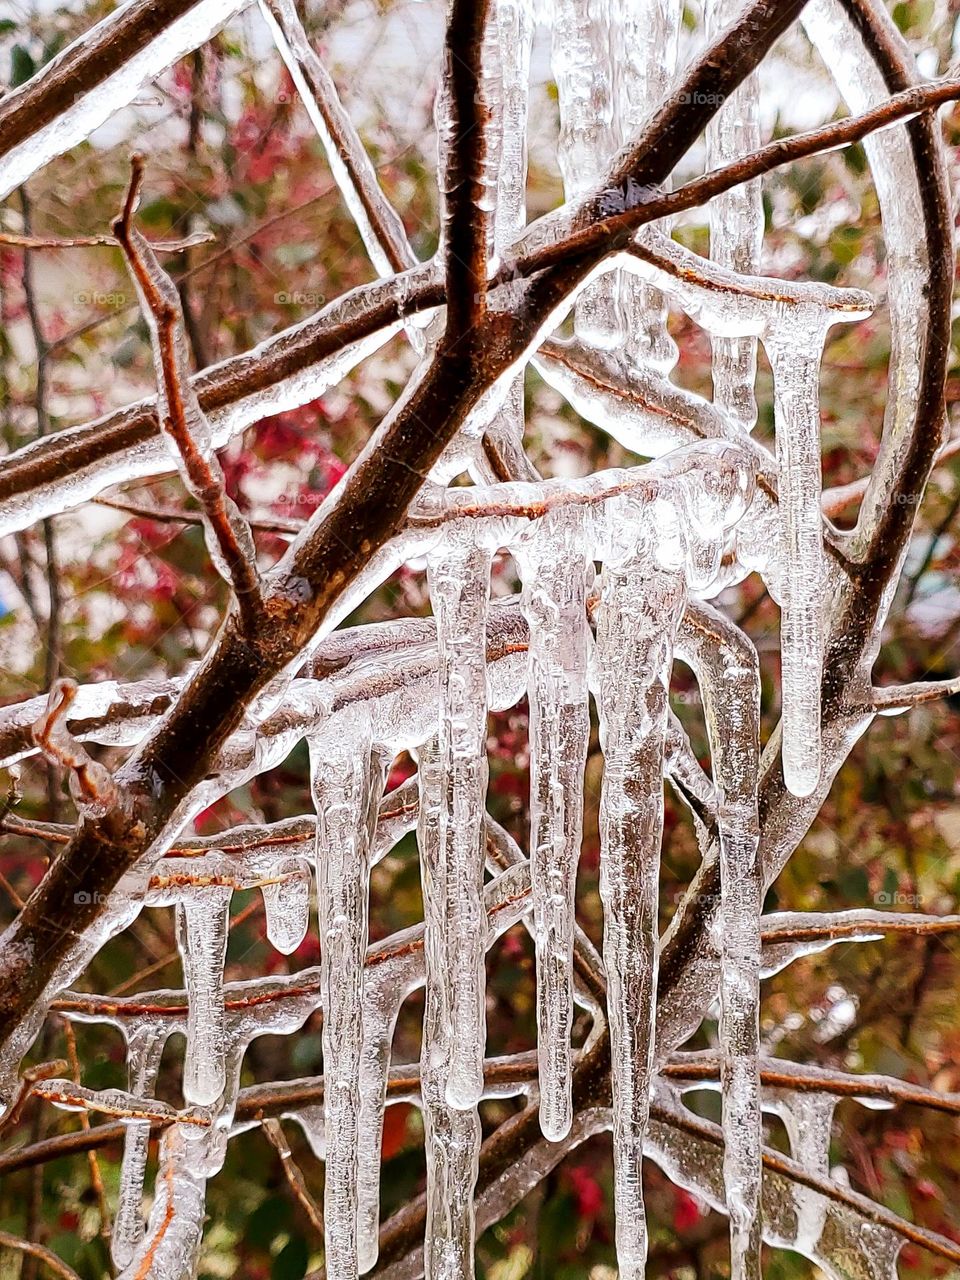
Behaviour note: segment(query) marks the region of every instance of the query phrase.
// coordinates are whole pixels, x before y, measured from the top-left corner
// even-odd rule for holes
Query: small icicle
[[[473,1196],[477,1177],[481,1133],[477,1108],[457,1109],[450,1105],[448,1079],[455,1047],[452,1011],[453,994],[448,978],[448,955],[445,943],[447,902],[452,871],[446,859],[445,767],[437,740],[425,744],[418,755],[421,798],[418,832],[424,904],[425,1001],[421,1055],[421,1090],[427,1164],[427,1208],[424,1253],[425,1280],[473,1280],[475,1217]]]
[[[428,560],[427,578],[436,622],[439,658],[440,717],[438,739],[441,805],[439,813],[439,841],[445,868],[444,903],[440,918],[445,956],[442,978],[447,988],[451,1035],[449,1067],[444,1088],[449,1105],[466,1110],[475,1107],[482,1093],[485,1036],[485,915],[483,907],[483,818],[486,804],[487,758],[486,612],[489,600],[490,550],[473,545],[469,528],[458,539],[449,539]]]
[[[641,1280],[646,1266],[647,1236],[642,1186],[643,1144],[647,1125],[656,1005],[660,847],[663,827],[663,766],[673,639],[685,600],[683,574],[660,570],[644,554],[651,531],[642,525],[637,531],[640,550],[635,559],[604,566],[603,592],[597,616],[596,650],[601,744],[605,758],[600,811],[600,890],[604,908],[603,953],[608,982],[608,1009],[610,1030],[617,1257],[622,1280]]]
[[[126,1126],[117,1205],[111,1237],[111,1257],[120,1270],[129,1264],[144,1234],[144,1222],[142,1214],[143,1188],[147,1164],[151,1126],[149,1121],[136,1121]],[[146,1018],[128,1026],[121,1022],[127,1043],[128,1092],[139,1097],[152,1097],[166,1036],[161,1021]]]
[[[357,1237],[358,1124],[360,1104],[359,1083],[363,1030],[364,963],[367,945],[371,845],[386,774],[386,759],[373,745],[369,721],[360,712],[354,733],[320,736],[311,741],[314,799],[317,815],[317,860],[318,910],[321,944],[321,987],[324,1013],[323,1035],[326,1172],[324,1204],[326,1267],[330,1280],[354,1280],[358,1272]]]
[[[792,1157],[809,1173],[826,1177],[830,1174],[830,1146],[832,1121],[838,1098],[826,1092],[778,1091],[765,1100],[764,1107],[780,1116],[787,1130]],[[820,1240],[827,1218],[827,1201],[820,1193],[799,1183],[793,1183],[793,1196],[796,1215],[795,1248],[806,1256],[812,1256]]]
[[[532,537],[515,547],[523,582],[522,606],[530,628],[528,682],[530,729],[530,852],[537,976],[538,1042],[541,1128],[545,1137],[558,1142],[569,1132],[573,1117],[571,1083],[571,1032],[573,1016],[573,957],[576,879],[582,833],[583,779],[590,726],[587,681],[589,630],[586,611],[587,561],[583,523],[578,511],[569,509],[551,513],[540,522]]]
[[[273,946],[285,955],[296,950],[306,935],[309,924],[310,896],[310,874],[300,858],[283,858],[274,862],[265,871],[260,888],[265,911],[267,937]]]
[[[189,1005],[183,1085],[184,1098],[188,1103],[208,1105],[216,1102],[223,1092],[225,1080],[224,974],[229,925],[229,908],[233,890],[220,886],[194,888],[178,905],[176,915],[177,935]]]

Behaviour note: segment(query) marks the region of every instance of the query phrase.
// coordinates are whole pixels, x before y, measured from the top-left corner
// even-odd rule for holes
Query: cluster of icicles
[[[477,442],[487,430],[509,458],[523,459],[522,375],[486,399],[426,485],[402,534],[375,558],[329,622],[332,627],[401,562],[425,563],[433,616],[330,634],[280,693],[248,716],[185,816],[282,761],[300,738],[309,743],[315,815],[203,839],[181,836],[149,872],[121,882],[99,927],[101,942],[149,906],[175,906],[185,989],[112,1000],[64,991],[54,1006],[69,1017],[116,1026],[128,1044],[128,1092],[96,1093],[57,1079],[35,1087],[54,1103],[125,1115],[127,1128],[112,1254],[124,1277],[178,1280],[194,1273],[202,1232],[205,1182],[221,1168],[228,1140],[244,1126],[235,1117],[244,1052],[256,1036],[295,1033],[314,1012],[323,1010],[323,1103],[290,1112],[325,1163],[325,1267],[329,1280],[353,1280],[377,1263],[380,1148],[394,1028],[403,1000],[420,985],[426,990],[418,1090],[428,1163],[425,1253],[386,1272],[450,1280],[472,1276],[475,1233],[495,1211],[476,1196],[482,1098],[530,1092],[555,1158],[600,1128],[612,1128],[619,1272],[627,1280],[643,1276],[647,1247],[641,1176],[644,1153],[730,1218],[733,1276],[758,1276],[760,1237],[804,1252],[831,1274],[888,1279],[894,1272],[897,1238],[809,1187],[761,1171],[763,1108],[784,1114],[795,1162],[825,1176],[833,1098],[763,1094],[759,1085],[759,983],[810,945],[776,940],[779,917],[760,918],[764,882],[758,857],[759,663],[751,642],[708,601],[756,570],[782,608],[782,772],[792,794],[809,797],[826,787],[821,758],[822,612],[832,584],[820,510],[819,363],[829,326],[869,315],[872,299],[859,292],[757,276],[763,219],[757,183],[716,200],[711,208],[711,261],[679,248],[662,223],[579,295],[570,339],[546,338],[533,357],[538,372],[582,414],[649,463],[572,480],[527,478],[492,484]],[[657,1060],[658,885],[665,777],[717,833],[722,885],[717,925],[724,1158],[673,1129],[662,1118],[682,1106]],[[667,92],[677,64],[680,0],[554,0],[549,12],[561,120],[560,161],[569,200],[595,189],[615,154]],[[485,46],[486,96],[494,121],[488,158],[493,255],[505,253],[524,229],[526,93],[535,15],[522,0],[499,0]],[[509,1086],[485,1081],[485,953],[497,936],[523,919],[536,945],[538,1080]],[[592,695],[604,758],[600,834],[607,1008],[601,1011],[575,978],[575,897]],[[271,944],[290,954],[308,928],[314,864],[322,963],[290,977],[224,984],[231,893],[261,889]],[[529,859],[486,813],[487,715],[529,698],[530,792]],[[136,744],[181,689],[176,681],[80,687],[70,715],[80,737],[118,747]],[[412,829],[417,831],[425,922],[382,945],[367,945],[370,869]],[[577,1053],[571,1038],[577,1001],[610,1036],[612,1107],[577,1113],[570,1086]],[[690,316],[712,336],[715,396],[711,403],[670,381],[677,353],[665,325],[668,304]],[[751,79],[721,110],[707,135],[710,165],[734,158],[759,143],[757,86]],[[704,774],[668,701],[675,657],[692,667],[702,691],[714,776]],[[774,372],[776,458],[751,438],[758,340]],[[182,1111],[152,1098],[163,1047],[173,1033],[186,1037]],[[29,752],[40,703],[0,712],[0,753],[8,763]],[[504,548],[513,556],[523,588],[518,599],[490,599],[491,561]],[[141,1207],[151,1122],[167,1120],[149,1222]],[[264,10],[298,85],[304,61],[280,29],[285,0]],[[385,797],[389,763],[403,750],[416,755],[418,776]],[[706,26],[712,35],[739,10],[727,0],[706,0]],[[374,238],[342,165],[333,166],[369,243]],[[425,361],[437,331],[428,323],[408,331]],[[15,1043],[5,1071],[14,1072],[35,1028]],[[217,422],[201,439],[205,453],[224,442]],[[445,486],[467,467],[477,483],[466,489]],[[196,18],[204,29],[219,18],[209,0]],[[333,362],[312,379],[333,382],[344,370]],[[174,45],[197,35],[172,29]]]

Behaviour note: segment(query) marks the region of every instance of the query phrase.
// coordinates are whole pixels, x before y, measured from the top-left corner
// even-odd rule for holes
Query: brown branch
[[[60,154],[82,139],[71,130],[63,130],[63,119],[85,98],[95,98],[104,82],[145,51],[175,23],[196,7],[197,0],[137,0],[116,10],[43,66],[32,78],[0,100],[0,158],[31,154],[30,172],[44,162],[46,156],[37,136],[43,134],[53,155]],[[142,74],[139,81],[133,81],[130,94],[131,100],[143,79]]]
[[[208,457],[194,436],[193,424],[201,415],[189,383],[181,341],[185,326],[181,301],[174,284],[161,269],[146,240],[132,227],[132,214],[139,198],[144,166],[142,158],[136,155],[131,162],[131,179],[121,215],[112,226],[153,322],[156,346],[163,379],[163,400],[169,411],[162,424],[175,443],[184,465],[184,475],[194,496],[199,501],[211,529],[236,598],[240,619],[249,632],[261,621],[261,583],[251,548],[243,544],[242,533],[250,533],[226,492],[214,454]]]
[[[200,514],[173,507],[159,507],[118,498],[100,497],[93,500],[98,505],[104,506],[139,517],[162,523],[171,523],[203,526],[203,519]],[[269,519],[248,521],[250,528],[256,531],[291,536],[299,532],[304,526],[306,522],[276,517]]]
[[[874,1074],[859,1076],[852,1073],[815,1066],[763,1058],[760,1067],[760,1079],[763,1087],[802,1092],[826,1092],[840,1097],[867,1098],[898,1104],[913,1105],[950,1114],[960,1114],[960,1093],[942,1093],[930,1088],[905,1082],[892,1077]],[[678,1054],[662,1066],[662,1074],[669,1079],[685,1081],[720,1083],[720,1059],[716,1054]]]
[[[41,1262],[54,1274],[65,1280],[80,1280],[78,1274],[53,1252],[44,1246],[30,1241],[21,1239],[5,1231],[0,1230],[0,1247],[6,1248],[20,1252]]]
[[[939,700],[960,694],[960,679],[926,681],[897,686],[873,689],[872,708],[882,714],[907,709],[929,702]]]
[[[449,118],[445,171],[443,176],[446,298],[447,304],[445,340],[455,349],[459,344],[475,341],[486,314],[488,222],[489,217],[484,207],[484,169],[489,113],[483,99],[483,53],[484,33],[490,7],[489,0],[451,0],[445,43],[444,88]]]

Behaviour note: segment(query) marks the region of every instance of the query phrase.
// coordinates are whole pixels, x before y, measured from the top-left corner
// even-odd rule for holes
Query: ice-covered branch
[[[28,81],[6,95],[0,105],[0,199],[9,194],[49,161],[83,141],[112,114],[130,103],[143,84],[204,43],[245,4],[245,0],[127,0],[49,61]]]
[[[171,440],[184,484],[203,510],[209,552],[218,571],[232,586],[245,627],[252,629],[261,617],[261,587],[251,529],[225,490],[223,475],[213,447],[211,432],[190,383],[189,362],[181,299],[172,280],[162,269],[149,243],[132,224],[132,215],[138,201],[143,177],[143,159],[138,156],[133,159],[131,182],[123,210],[113,229],[125,257],[150,329],[159,385],[159,411],[162,428]]]
[[[261,7],[282,57],[324,145],[331,170],[347,206],[356,223],[370,258],[379,274],[385,276],[414,267],[417,262],[400,217],[382,191],[373,166],[358,134],[341,102],[332,78],[311,46],[299,18],[294,0],[262,0]]]

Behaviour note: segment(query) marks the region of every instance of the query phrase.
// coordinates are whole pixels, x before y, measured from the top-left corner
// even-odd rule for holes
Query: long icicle
[[[722,1117],[724,1136],[724,1179],[731,1234],[731,1271],[733,1280],[760,1280],[761,1217],[760,1212],[762,1131],[759,1096],[760,924],[763,891],[762,872],[758,856],[759,832],[757,789],[759,766],[760,679],[758,654],[747,636],[710,605],[691,603],[685,612],[676,651],[694,667],[701,690],[713,766],[721,863],[721,908],[719,917],[722,1085]]]
[[[822,489],[820,444],[819,367],[830,318],[823,307],[813,304],[790,311],[763,339],[773,372],[780,524],[780,579],[783,734],[782,760],[785,786],[799,798],[812,794],[819,783],[822,756],[820,716],[824,650],[823,613],[825,606],[826,571],[820,498]]]
[[[313,793],[317,817],[316,849],[323,1009],[324,1113],[326,1164],[324,1204],[326,1273],[333,1280],[355,1280],[357,1273],[359,1084],[363,1031],[363,971],[367,945],[371,846],[388,762],[373,744],[369,722],[360,713],[353,734],[317,735],[311,742]]]
[[[453,1054],[452,992],[450,988],[446,942],[446,909],[452,872],[445,855],[445,771],[440,746],[435,739],[424,745],[419,752],[420,810],[418,829],[424,908],[425,1001],[421,1053],[421,1090],[427,1169],[427,1206],[424,1251],[425,1280],[473,1280],[474,1264],[475,1213],[474,1192],[478,1173],[481,1132],[477,1108],[459,1109],[448,1104],[448,1080]]]
[[[548,1139],[561,1140],[572,1124],[571,1048],[576,879],[582,832],[584,770],[590,729],[587,681],[589,628],[586,611],[587,561],[582,521],[575,511],[548,514],[528,541],[516,548],[523,584],[522,606],[530,628],[528,681],[530,764],[530,854],[536,954],[538,1040],[541,1130]]]
[[[446,871],[442,925],[451,1034],[450,1059],[445,1088],[448,1104],[464,1110],[476,1107],[483,1090],[482,1065],[485,1041],[485,916],[483,905],[484,838],[483,833],[487,778],[486,740],[487,736],[486,617],[488,607],[491,554],[488,549],[475,546],[469,529],[443,543],[442,550],[428,557],[427,579],[436,622],[439,663],[440,714],[438,732],[441,805],[439,816],[440,849]]]
[[[604,908],[603,954],[607,976],[611,1058],[617,1256],[622,1280],[642,1280],[645,1268],[647,1237],[642,1184],[643,1145],[648,1118],[656,1003],[660,848],[663,828],[663,766],[673,640],[684,602],[683,575],[661,570],[642,554],[645,530],[641,530],[641,553],[623,564],[605,564],[602,598],[597,617],[598,700],[604,765],[600,814],[600,890]]]
[[[756,274],[760,265],[764,223],[760,178],[734,188],[709,203],[711,257],[720,265],[742,274]],[[747,432],[753,431],[757,418],[755,387],[757,363],[757,342],[755,337],[713,336],[712,343],[713,402],[732,417]],[[712,118],[706,132],[708,169],[716,168],[756,151],[761,145],[758,76],[753,72]],[[740,0],[705,0],[704,18],[707,38],[713,38],[740,13]]]

